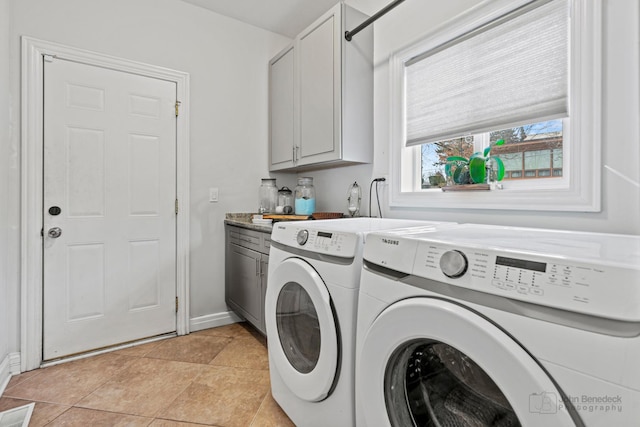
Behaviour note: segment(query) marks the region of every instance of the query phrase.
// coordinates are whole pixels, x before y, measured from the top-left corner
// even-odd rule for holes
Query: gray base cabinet
[[[225,299],[228,306],[234,311],[243,317],[262,333],[266,335],[266,330],[264,318],[264,299],[266,290],[270,241],[270,234],[234,226],[226,225],[225,292]]]

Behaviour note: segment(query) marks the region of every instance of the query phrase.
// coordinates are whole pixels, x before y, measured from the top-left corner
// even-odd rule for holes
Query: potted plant
[[[468,158],[460,156],[451,156],[446,159],[445,172],[446,176],[452,180],[454,184],[462,185],[465,184],[478,184],[489,183],[495,170],[495,180],[500,181],[503,179],[505,170],[504,164],[500,158],[496,156],[490,156],[492,145],[490,145],[481,152],[476,152]],[[504,144],[504,140],[500,139],[492,146],[499,146]]]

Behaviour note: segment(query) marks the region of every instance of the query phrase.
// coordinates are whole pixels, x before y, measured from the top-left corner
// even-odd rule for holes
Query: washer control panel
[[[610,318],[640,321],[640,304],[636,304],[640,297],[640,275],[638,270],[608,265],[587,264],[549,257],[545,258],[537,255],[527,255],[484,249],[457,247],[447,244],[436,242],[421,241],[418,245],[412,271],[413,275],[475,290],[530,302],[538,304]]]
[[[288,224],[286,225],[275,225],[272,234],[272,241],[296,248],[311,252],[347,258],[352,258],[356,256],[360,238],[358,234],[339,231],[328,231],[320,230]]]

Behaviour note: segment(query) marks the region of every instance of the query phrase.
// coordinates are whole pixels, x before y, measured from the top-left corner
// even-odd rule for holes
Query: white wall
[[[636,182],[640,182],[639,75],[639,13],[637,0],[604,0],[603,86],[602,175],[602,211],[597,213],[575,213],[426,209],[388,209],[387,188],[383,191],[383,214],[389,217],[414,218],[564,229],[636,234],[640,234],[640,190],[611,171],[621,172]],[[304,173],[313,177],[317,188],[318,210],[346,211],[345,193],[355,177],[364,190],[363,207],[366,214],[370,180],[375,177],[388,176],[390,168],[389,141],[389,55],[419,39],[438,25],[480,2],[476,0],[452,0],[447,2],[435,2],[415,1],[402,3],[375,23],[374,132],[374,164],[369,166],[347,167],[331,170]],[[382,0],[346,0],[349,4],[372,15],[387,3]]]
[[[19,112],[20,77],[20,36],[24,35],[128,59],[189,72],[191,85],[191,181],[191,252],[190,276],[191,284],[191,318],[224,312],[228,310],[224,301],[224,212],[256,211],[257,191],[261,177],[268,176],[267,155],[268,131],[268,111],[267,61],[291,40],[284,37],[222,16],[178,0],[109,0],[97,1],[75,0],[0,0],[12,4],[11,58],[12,72],[10,88],[14,97],[12,107]],[[15,168],[5,172],[4,166],[1,170],[0,182],[9,181],[14,188],[0,190],[10,194],[9,227],[19,226],[19,170]],[[15,329],[10,338],[11,352],[20,350],[17,304],[10,320]],[[9,293],[18,295],[19,277],[13,273],[8,281]],[[208,203],[208,187],[219,187],[219,203]],[[19,253],[19,234],[10,238],[8,251]],[[19,146],[19,135],[13,135],[12,145]],[[0,80],[4,86],[7,80],[4,76]]]
[[[9,89],[10,61],[9,49],[10,27],[10,5],[8,0],[0,0],[0,172],[0,200],[8,200],[9,190],[7,175],[4,171],[9,170],[11,159],[11,124],[9,114]],[[3,370],[3,361],[6,361],[10,351],[9,338],[11,331],[9,312],[16,313],[16,307],[12,307],[9,300],[10,286],[14,288],[15,280],[11,281],[8,265],[10,247],[9,242],[9,203],[1,202],[0,207],[0,393],[8,375],[7,365]]]

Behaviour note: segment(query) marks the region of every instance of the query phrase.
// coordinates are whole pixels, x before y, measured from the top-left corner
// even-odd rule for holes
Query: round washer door
[[[361,393],[362,411],[368,425],[415,426],[461,425],[488,426],[498,425],[543,427],[576,425],[562,399],[562,395],[547,374],[523,348],[498,327],[480,315],[458,304],[435,298],[419,297],[400,301],[385,309],[369,328],[364,339],[357,368],[357,393]]]
[[[312,402],[321,401],[328,395],[332,387],[337,371],[339,353],[338,348],[338,334],[328,289],[316,270],[303,260],[290,257],[277,266],[269,277],[265,300],[265,319],[268,341],[269,356],[283,380],[292,392],[300,398]]]

